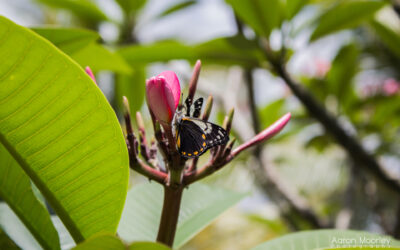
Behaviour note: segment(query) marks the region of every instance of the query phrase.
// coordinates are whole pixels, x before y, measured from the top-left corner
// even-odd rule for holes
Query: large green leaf
[[[322,14],[318,21],[317,26],[310,38],[312,41],[320,38],[324,36],[340,30],[352,28],[358,25],[373,15],[377,11],[385,5],[385,2],[381,1],[369,0],[365,0],[361,1],[345,1],[329,9],[329,10]]]
[[[281,9],[280,11],[280,0],[249,0],[245,1],[241,0],[226,0],[233,8],[239,17],[248,25],[253,28],[256,33],[263,36],[268,37],[273,28],[277,27],[279,25]]]
[[[90,30],[84,29],[73,28],[51,27],[36,27],[31,29],[37,33],[53,43],[53,44],[66,53],[70,55],[72,53],[82,49],[91,43],[93,43],[101,37],[95,32]]]
[[[171,249],[159,243],[149,242],[136,242],[126,247],[121,240],[115,236],[110,234],[100,234],[90,238],[84,242],[72,249],[75,250],[128,250],[126,249],[133,250],[168,250]]]
[[[35,0],[51,7],[56,8],[67,10],[71,12],[80,18],[87,21],[94,22],[106,21],[108,18],[94,3],[89,0]]]
[[[366,232],[346,230],[317,230],[313,231],[307,231],[289,234],[266,242],[252,249],[255,250],[272,250],[285,249],[308,250],[329,248],[338,247],[350,247],[352,246],[373,247],[377,244],[369,244],[363,239],[370,239],[385,240],[383,244],[384,247],[395,246],[400,246],[400,241],[395,241],[392,237],[374,234]],[[387,244],[387,239],[390,242]]]
[[[48,212],[32,191],[29,178],[14,159],[4,147],[4,146],[0,144],[0,157],[1,161],[0,170],[0,197],[7,202],[9,206],[25,225],[31,233],[44,249],[60,249],[60,244],[57,232],[52,223]]]
[[[118,120],[104,96],[88,75],[75,63],[48,42],[28,29],[21,27],[0,16],[0,58],[7,58],[0,66],[0,141],[14,157],[55,210],[74,238],[78,242],[100,231],[115,232],[122,212],[128,185],[128,153]]]
[[[93,43],[81,49],[70,55],[71,57],[83,67],[90,66],[93,71],[108,70],[125,74],[130,74],[132,71],[130,67],[121,56],[117,53],[112,52],[102,45]]]
[[[379,22],[375,21],[371,21],[370,24],[372,26],[376,33],[385,45],[394,53],[399,57],[400,57],[400,45],[399,47],[400,41],[400,36],[398,30],[397,32]]]
[[[185,59],[193,62],[199,59],[206,63],[226,64],[230,65],[237,64],[248,67],[253,67],[259,65],[263,57],[262,53],[259,51],[256,43],[247,40],[239,36],[233,37],[219,38],[205,43],[192,46],[188,46],[175,41],[165,41],[147,45],[139,45],[127,46],[120,49],[119,52],[126,60],[126,61],[132,65],[142,64],[163,61],[167,61],[175,59]]]
[[[220,214],[235,204],[245,196],[245,194],[235,192],[219,188],[212,187],[197,183],[190,186],[188,189],[184,190],[177,230],[174,244],[174,248],[179,248],[215,219]],[[129,191],[127,201],[118,231],[119,236],[128,242],[137,241],[153,241],[156,239],[161,213],[163,197],[163,191],[160,185],[156,183],[149,183],[136,186]]]

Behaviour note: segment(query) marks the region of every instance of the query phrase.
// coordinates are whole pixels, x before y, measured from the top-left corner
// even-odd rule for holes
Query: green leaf
[[[31,188],[31,184],[29,178],[14,159],[4,147],[4,146],[0,144],[0,157],[1,161],[0,170],[0,196],[14,212],[24,224],[39,243],[44,249],[60,249],[60,244],[57,232],[52,223],[48,211],[36,197]]]
[[[116,0],[116,1],[120,6],[124,12],[128,14],[133,11],[134,13],[142,8],[143,8],[147,1],[148,0]]]
[[[0,17],[0,57],[7,58],[0,66],[0,141],[17,161],[54,209],[73,237],[78,242],[100,231],[115,232],[122,212],[128,185],[128,154],[123,135],[115,114],[104,96],[88,75],[76,64],[46,40],[29,30],[13,23],[4,17]]]
[[[226,2],[230,4],[241,20],[242,20],[253,29],[258,34],[265,37],[269,37],[269,35],[274,28],[278,27],[280,20],[280,15],[281,11],[280,6],[280,0],[249,0],[245,1],[241,0],[226,0]]]
[[[353,80],[359,69],[359,50],[355,44],[349,44],[341,48],[333,61],[331,68],[327,75],[326,82],[327,80],[327,86],[328,94],[332,94],[336,96],[341,106],[346,106],[351,99],[353,91]]]
[[[122,96],[126,96],[128,98],[132,115],[139,111],[143,104],[145,97],[145,89],[146,73],[145,68],[141,66],[136,66],[132,75],[117,75],[117,81],[115,85],[115,100],[117,100],[119,110],[123,111]]]
[[[70,56],[83,67],[90,66],[92,70],[96,71],[105,70],[109,70],[125,74],[129,74],[133,71],[130,67],[119,54],[112,52],[102,45],[94,43],[100,38],[97,33],[89,30],[68,28],[33,28],[34,31],[47,39]]]
[[[100,234],[92,237],[72,249],[75,250],[127,250],[125,249],[134,250],[168,250],[171,249],[159,243],[149,242],[136,242],[126,247],[121,240],[117,237],[113,235],[109,234]]]
[[[91,22],[99,22],[108,20],[107,16],[92,2],[89,0],[35,0],[50,7],[67,10],[71,12],[78,17],[84,20]]]
[[[308,139],[305,143],[305,147],[308,148],[312,147],[320,153],[322,153],[328,146],[332,145],[333,142],[331,138],[326,134],[321,134],[323,135],[316,135]]]
[[[119,239],[113,235],[109,234],[101,235],[96,235],[88,239],[82,243],[73,248],[75,250],[96,250],[100,249],[105,250],[107,249],[112,250],[126,250],[125,246],[120,239]]]
[[[214,220],[219,215],[245,197],[245,194],[235,192],[219,188],[211,187],[200,183],[196,183],[184,191],[174,245],[174,248],[179,248]],[[133,187],[128,193],[127,201],[118,230],[119,236],[126,241],[130,242],[135,241],[153,241],[156,239],[161,213],[163,197],[163,191],[161,185],[154,183],[148,183]]]
[[[371,21],[370,24],[385,45],[394,53],[399,57],[400,57],[400,46],[399,48],[400,41],[400,37],[399,33],[386,26],[379,22],[375,21]]]
[[[265,56],[261,53],[256,42],[247,40],[247,39],[241,36],[235,36],[231,37],[218,38],[195,46],[194,49],[198,57],[194,60],[200,59],[205,63],[228,64],[226,65],[238,64],[242,66],[251,68],[258,66]]]
[[[159,17],[164,17],[191,6],[197,3],[197,0],[185,0],[187,1],[180,2],[167,9],[160,14]]]
[[[170,248],[166,246],[159,243],[147,242],[136,242],[132,244],[131,244],[128,249],[131,250],[170,250]]]
[[[31,29],[51,42],[60,49],[69,55],[77,51],[82,49],[91,43],[96,41],[101,38],[96,32],[89,30],[85,29],[71,28],[66,28],[56,27],[58,28],[50,27],[36,27]]]
[[[261,123],[263,127],[265,127],[269,126],[282,116],[285,112],[283,109],[285,103],[285,99],[279,99],[277,100],[272,102],[268,104],[258,112],[260,112]]]
[[[176,41],[163,41],[148,45],[134,45],[122,47],[118,51],[127,62],[132,65],[144,64],[161,61],[161,62],[168,61],[174,59],[182,59],[193,60],[197,57],[195,53],[190,47]]]
[[[286,235],[266,242],[252,249],[255,250],[266,250],[291,249],[295,246],[297,250],[305,250],[320,249],[344,246],[355,246],[372,247],[377,245],[362,244],[364,237],[368,239],[375,239],[390,240],[390,243],[383,246],[400,246],[400,241],[397,241],[390,237],[361,231],[341,230],[315,230],[313,231],[305,231]]]
[[[355,249],[360,250],[400,250],[400,248],[396,247],[377,247],[373,246],[371,247],[365,247],[349,248],[345,248],[341,247],[337,248],[325,248],[322,250],[351,250]]]
[[[117,53],[112,52],[103,46],[98,44],[92,43],[84,48],[71,54],[71,58],[78,62],[82,67],[89,66],[93,71],[108,70],[120,73],[126,74],[130,74],[132,71],[131,67],[127,64],[123,58]]]
[[[364,21],[369,18],[377,11],[385,5],[385,2],[381,1],[369,0],[365,0],[361,1],[344,1],[330,9],[324,13],[320,17],[316,28],[311,36],[310,40],[314,41],[322,37],[340,30],[352,28],[358,25]]]
[[[0,229],[0,249],[15,250],[21,249],[7,236],[7,235],[4,231]]]
[[[184,59],[193,62],[200,58],[205,63],[228,64],[226,65],[238,64],[243,66],[250,67],[259,65],[263,57],[257,46],[254,42],[246,40],[245,38],[238,36],[232,37],[220,38],[206,42],[205,43],[192,46],[185,45],[176,41],[167,41],[159,42],[149,45],[139,45],[127,46],[120,49],[119,53],[124,57],[126,61],[132,65],[143,64],[155,62],[163,62],[175,59]]]
[[[286,0],[286,11],[288,20],[292,19],[310,0]]]

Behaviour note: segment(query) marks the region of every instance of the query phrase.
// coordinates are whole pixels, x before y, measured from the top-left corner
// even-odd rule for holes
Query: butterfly
[[[191,100],[186,99],[185,103],[186,107],[186,115],[182,110],[177,110],[175,115],[174,128],[176,143],[179,153],[186,158],[196,158],[205,153],[210,148],[220,145],[225,144],[229,141],[229,137],[225,129],[213,123],[204,121],[198,118],[200,115],[201,108],[203,103],[203,98],[199,98],[194,103],[194,108],[193,115],[190,117],[190,108]]]

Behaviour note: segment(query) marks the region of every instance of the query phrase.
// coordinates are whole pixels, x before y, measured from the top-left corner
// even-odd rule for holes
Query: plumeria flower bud
[[[85,71],[92,79],[97,86],[97,82],[93,73],[90,67],[88,65],[85,69]]]
[[[147,102],[151,112],[158,121],[165,124],[170,124],[173,118],[176,109],[179,103],[181,93],[180,84],[178,79],[175,73],[171,71],[165,71],[155,77],[150,78],[146,82],[146,94]]]

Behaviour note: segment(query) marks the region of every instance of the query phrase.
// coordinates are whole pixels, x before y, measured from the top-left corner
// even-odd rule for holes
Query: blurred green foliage
[[[144,43],[137,37],[138,24],[148,5],[157,2],[142,0],[115,0],[115,4],[120,7],[123,18],[110,18],[96,1],[84,0],[79,1],[37,0],[45,13],[68,13],[70,17],[67,22],[55,23],[63,27],[36,27],[31,29],[47,39],[77,62],[82,67],[89,66],[96,72],[110,75],[111,88],[109,101],[118,114],[122,113],[121,96],[128,96],[132,113],[143,109],[145,80],[149,76],[148,71],[154,65],[168,66],[170,61],[183,60],[192,63],[201,58],[205,70],[224,72],[239,66],[242,71],[260,69],[269,71],[274,80],[278,73],[272,70],[271,62],[291,64],[304,50],[338,50],[316,75],[302,72],[289,72],[328,110],[356,137],[368,147],[369,152],[382,161],[388,157],[395,159],[394,163],[387,164],[387,172],[398,172],[400,153],[399,145],[400,111],[399,91],[389,94],[385,89],[389,78],[399,87],[400,71],[400,18],[394,11],[390,1],[368,0],[336,1],[304,0],[225,0],[226,5],[233,9],[232,23],[238,22],[238,32],[234,35],[213,38],[195,44],[172,38]],[[309,201],[318,215],[333,222],[345,209],[352,209],[355,219],[350,219],[348,227],[357,229],[368,230],[373,226],[386,233],[392,233],[395,214],[398,204],[396,199],[386,198],[387,193],[375,179],[364,173],[352,174],[353,169],[359,167],[335,145],[335,140],[305,110],[301,103],[295,102],[292,93],[287,92],[267,103],[257,104],[260,127],[265,128],[289,110],[294,114],[291,125],[268,146],[272,156],[271,162],[277,165],[277,172],[296,190],[299,195]],[[266,218],[260,215],[242,216],[247,220],[263,225],[267,228],[266,232],[273,237],[284,233],[293,228],[281,217],[283,210],[276,218]],[[201,1],[186,0],[172,3],[157,13],[151,22],[162,22],[164,18],[197,8]],[[243,172],[229,169],[223,172],[227,184],[240,186],[243,181]],[[112,40],[102,39],[99,34],[102,24],[113,24],[119,38]],[[242,171],[253,172],[253,156],[250,152],[234,165]],[[300,230],[311,227],[295,214],[290,214]],[[251,122],[247,101],[236,104],[239,108],[243,106],[244,120]],[[298,238],[309,242],[321,237],[323,233]],[[213,112],[219,120],[223,120],[224,110],[216,108]],[[357,199],[358,207],[351,204],[356,192],[361,192],[364,197]],[[267,194],[269,198],[279,207],[281,200]],[[233,133],[241,141],[241,130],[235,127]],[[224,91],[230,91],[228,83],[218,83]],[[391,12],[390,23],[381,16]],[[251,183],[249,188],[268,193]],[[272,44],[270,54],[266,57],[265,48]],[[356,223],[361,213],[365,223]],[[326,43],[333,43],[329,39],[336,41],[329,47],[320,46]],[[313,63],[316,59],[309,55],[307,61]],[[300,46],[296,44],[305,37],[306,41]],[[255,92],[268,90],[257,87]],[[393,215],[389,219],[381,214]],[[216,97],[217,103],[224,103]],[[348,39],[340,39],[347,34]],[[239,92],[245,89],[244,83]]]

